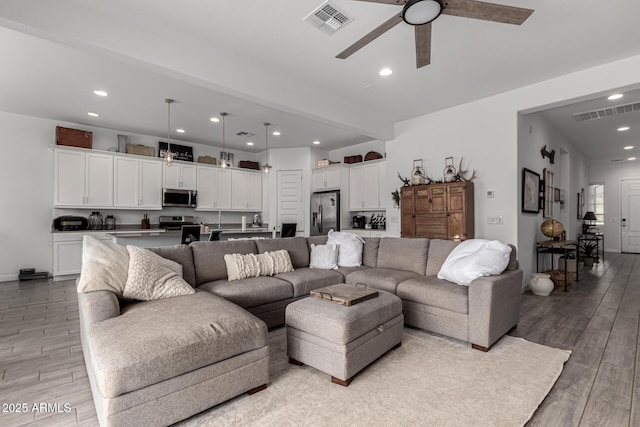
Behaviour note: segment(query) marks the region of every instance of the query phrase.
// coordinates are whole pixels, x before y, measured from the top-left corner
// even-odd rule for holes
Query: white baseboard
[[[18,279],[18,274],[13,274],[15,275],[0,275],[0,282],[15,281],[19,280]]]

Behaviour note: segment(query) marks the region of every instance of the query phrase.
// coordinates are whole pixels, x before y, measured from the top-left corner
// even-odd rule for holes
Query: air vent
[[[327,35],[331,35],[352,21],[353,19],[349,17],[341,10],[336,6],[327,1],[321,5],[302,20],[314,26]]]
[[[576,122],[579,122],[603,118],[621,114],[640,111],[640,102],[628,104],[602,109],[586,112],[572,114],[572,116]]]
[[[235,134],[236,136],[245,137],[250,137],[256,135],[253,133],[244,131],[240,131]]]
[[[614,162],[622,162],[625,160],[623,159],[614,159],[610,161]]]

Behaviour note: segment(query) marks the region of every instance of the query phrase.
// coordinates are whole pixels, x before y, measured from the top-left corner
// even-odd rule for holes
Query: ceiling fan
[[[420,68],[430,64],[431,42],[431,23],[442,14],[483,20],[511,24],[520,25],[532,14],[534,10],[471,0],[357,0],[369,2],[404,6],[401,13],[396,14],[336,56],[336,58],[343,59],[347,58],[398,24],[403,21],[415,28],[416,67]]]

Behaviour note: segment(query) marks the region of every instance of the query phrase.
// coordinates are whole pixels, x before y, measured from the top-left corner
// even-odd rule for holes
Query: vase
[[[554,283],[550,278],[550,274],[538,273],[533,273],[530,280],[529,284],[532,291],[535,295],[543,296],[547,296],[553,291],[554,287]]]

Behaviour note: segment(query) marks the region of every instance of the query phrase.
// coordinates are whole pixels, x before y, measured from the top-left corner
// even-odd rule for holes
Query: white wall
[[[0,112],[0,149],[4,153],[0,158],[0,180],[2,191],[0,197],[0,263],[0,281],[16,280],[20,268],[33,267],[40,271],[52,271],[53,261],[51,230],[51,219],[60,215],[77,214],[88,217],[90,210],[53,209],[53,153],[50,146],[55,144],[55,127],[60,126],[93,131],[93,149],[107,150],[111,147],[117,147],[117,133],[129,135],[129,143],[153,146],[157,149],[158,141],[164,138],[126,133],[107,129],[90,127],[4,112]],[[116,210],[101,210],[102,215],[115,214],[119,224],[139,222],[144,211]],[[190,209],[173,208],[164,212],[169,215],[195,215],[205,222],[217,222],[218,214],[199,212]],[[203,154],[219,157],[220,147],[207,146],[185,142],[194,147],[194,159]],[[259,155],[233,150],[236,160],[256,160]],[[240,222],[240,216],[250,214],[228,213],[223,216],[223,222]],[[152,222],[156,222],[160,211],[149,212]]]
[[[640,179],[640,165],[636,162],[620,162],[616,163],[598,163],[589,165],[589,184],[601,183],[604,184],[604,189],[605,201],[604,206],[605,212],[605,223],[602,227],[605,238],[605,251],[610,252],[621,252],[621,227],[620,218],[621,214],[620,183],[621,179]]]
[[[553,218],[561,221],[567,232],[567,239],[575,239],[582,223],[577,220],[577,200],[576,193],[587,186],[587,165],[583,155],[567,140],[560,134],[538,113],[518,115],[518,197],[519,209],[517,246],[519,250],[519,259],[521,267],[524,271],[524,282],[528,284],[531,273],[536,271],[536,251],[535,246],[537,241],[549,240],[540,231],[540,226],[547,218],[543,217],[542,209],[538,214],[526,213],[521,213],[522,169],[526,168],[540,174],[540,180],[544,179],[543,172],[545,168],[554,173],[554,187],[564,190],[565,202],[563,209],[559,203],[554,203]],[[540,151],[546,144],[546,151],[556,150],[555,161],[552,165],[548,158],[542,158]]]
[[[387,181],[392,189],[400,184],[395,174],[399,172],[405,176],[411,173],[413,159],[422,158],[427,173],[433,177],[441,177],[445,157],[454,156],[456,165],[464,155],[465,167],[478,169],[478,177],[475,181],[475,221],[476,237],[494,239],[510,243],[518,244],[520,201],[519,177],[521,172],[518,166],[518,113],[539,111],[553,104],[598,93],[605,93],[616,88],[638,84],[640,72],[640,55],[527,86],[480,100],[398,123],[395,127],[395,140],[387,142]],[[387,211],[388,231],[399,233],[398,213],[392,207]],[[503,216],[503,225],[487,225],[487,216]],[[531,260],[523,259],[521,264],[527,271],[531,271]],[[488,189],[495,190],[495,198],[485,198]]]

